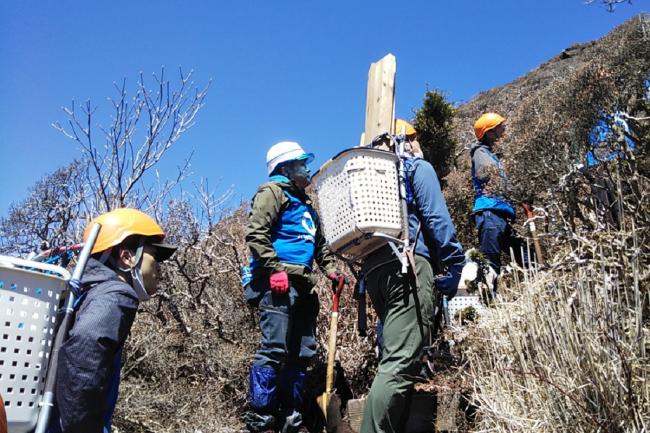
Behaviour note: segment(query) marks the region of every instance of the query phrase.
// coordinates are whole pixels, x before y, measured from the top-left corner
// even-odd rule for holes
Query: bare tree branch
[[[609,12],[614,12],[616,5],[623,3],[632,4],[632,0],[585,0],[585,5],[590,5],[595,3],[599,3],[605,6]]]
[[[179,80],[175,86],[167,79],[163,68],[159,76],[152,74],[155,85],[152,90],[148,88],[144,75],[140,74],[135,94],[129,98],[126,79],[113,85],[117,93],[117,98],[108,98],[112,110],[109,126],[95,125],[94,115],[96,111],[89,100],[80,108],[84,118],[79,117],[74,101],[63,110],[68,119],[68,127],[56,121],[52,126],[79,145],[88,168],[85,172],[87,186],[93,189],[84,197],[91,202],[86,207],[94,214],[118,207],[141,205],[145,203],[151,209],[160,207],[165,198],[189,173],[189,157],[180,168],[175,179],[163,182],[157,177],[156,188],[152,187],[148,175],[180,137],[194,125],[196,116],[203,106],[210,83],[201,89],[193,89],[192,72],[186,75],[179,68]],[[99,133],[104,146],[97,146],[95,138]],[[138,134],[138,128],[144,125],[145,129]]]

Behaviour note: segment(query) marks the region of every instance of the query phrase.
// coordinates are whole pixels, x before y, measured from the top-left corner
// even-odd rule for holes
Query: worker
[[[437,176],[431,164],[423,159],[416,131],[408,122],[398,119],[395,126],[398,137],[405,139],[406,155],[403,155],[407,172],[406,182],[410,244],[414,247],[415,270],[410,267],[408,274],[403,274],[400,260],[388,244],[364,258],[362,269],[367,290],[382,326],[382,353],[377,372],[366,400],[360,433],[389,432],[403,432],[409,414],[411,397],[416,379],[422,369],[421,357],[432,324],[435,299],[443,294],[451,298],[456,293],[465,259],[462,246],[456,239],[455,232]]]
[[[495,152],[495,144],[503,138],[506,130],[506,119],[497,113],[490,112],[482,115],[475,122],[474,127],[475,135],[478,141],[470,148],[471,164],[471,175],[476,197],[473,210],[474,219],[478,232],[480,251],[485,257],[489,264],[492,271],[489,283],[495,290],[496,278],[501,272],[501,252],[508,253],[511,248],[517,262],[521,265],[528,265],[527,249],[522,238],[518,237],[512,226],[516,213],[514,206],[506,197],[510,191],[510,186],[505,172]]]
[[[135,318],[139,303],[147,300],[156,293],[160,274],[159,263],[169,258],[175,252],[176,247],[163,243],[165,234],[161,227],[149,216],[135,209],[121,208],[100,215],[87,226],[84,236],[87,240],[94,222],[102,225],[82,277],[79,289],[80,295],[75,307],[75,321],[60,349],[55,392],[55,414],[50,425],[50,432],[77,433],[110,433],[111,421],[117,399],[121,364],[121,352]]]
[[[285,432],[305,430],[301,412],[305,382],[305,372],[309,362],[316,353],[316,323],[319,307],[318,295],[312,290],[317,280],[312,268],[314,260],[330,280],[337,282],[345,276],[337,270],[335,258],[326,246],[317,215],[304,189],[310,184],[310,172],[307,166],[314,158],[313,154],[305,152],[297,142],[285,141],[274,145],[268,150],[266,162],[269,179],[259,187],[253,199],[246,234],[246,241],[252,256],[250,282],[245,285],[245,295],[248,302],[259,309],[261,341],[255,354],[250,372],[249,404],[251,409],[243,416],[249,430],[255,432],[278,430]]]

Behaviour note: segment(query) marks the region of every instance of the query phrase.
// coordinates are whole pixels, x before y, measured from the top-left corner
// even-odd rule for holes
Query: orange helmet
[[[480,116],[474,125],[475,134],[478,140],[482,140],[483,137],[486,132],[496,127],[502,123],[506,121],[506,119],[500,115],[496,113],[490,112],[491,113],[486,113]]]
[[[397,118],[399,119],[395,119],[395,129],[394,127],[395,134],[400,134],[404,129],[404,133],[407,137],[408,136],[416,134],[416,131],[414,127],[408,122],[402,119]]]
[[[161,227],[150,217],[139,210],[127,208],[120,208],[100,215],[88,224],[84,232],[84,242],[90,234],[91,228],[95,223],[101,224],[101,228],[98,237],[92,250],[91,254],[102,252],[122,243],[128,237],[133,235],[148,236],[160,236],[161,241],[165,235]]]

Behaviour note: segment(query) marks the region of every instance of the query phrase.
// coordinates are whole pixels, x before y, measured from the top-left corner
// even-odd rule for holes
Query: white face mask
[[[114,266],[122,272],[130,274],[132,282],[132,287],[138,298],[141,302],[149,300],[151,297],[146,291],[141,270],[141,266],[143,261],[144,252],[144,243],[142,242],[137,248],[135,256],[135,265],[130,268],[121,268],[110,256],[110,250],[109,250],[103,254],[100,260],[104,263],[107,259],[111,260]]]
[[[148,301],[151,297],[147,292],[144,285],[142,274],[140,268],[142,261],[142,256],[139,263],[131,269],[132,286],[138,298],[141,302]]]

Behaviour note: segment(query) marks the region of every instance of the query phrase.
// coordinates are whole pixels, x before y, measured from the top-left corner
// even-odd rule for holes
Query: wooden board
[[[459,407],[460,397],[459,393],[452,390],[447,391],[449,392],[438,392],[437,397],[437,404],[435,424],[436,431],[445,432],[457,432],[458,430],[456,419],[459,414]]]
[[[364,146],[368,146],[377,135],[387,132],[392,133],[394,116],[395,92],[396,58],[391,54],[387,54],[385,57],[370,66],[368,78],[366,108],[365,129],[362,138]]]
[[[434,430],[436,422],[436,396],[431,393],[416,392],[412,396],[410,412],[406,422],[405,433],[418,433],[439,431],[443,430]],[[365,403],[365,398],[360,399],[349,400],[347,404],[347,416],[346,420],[351,431],[355,433],[360,432],[361,425]],[[456,431],[455,427],[448,423],[440,425],[448,430],[444,431]],[[457,409],[452,413],[455,416]],[[449,410],[449,405],[444,407]],[[441,416],[439,410],[437,416]]]
[[[348,400],[347,405],[347,420],[352,431],[356,433],[360,431],[363,414],[365,403],[365,397],[360,399],[354,399]]]

